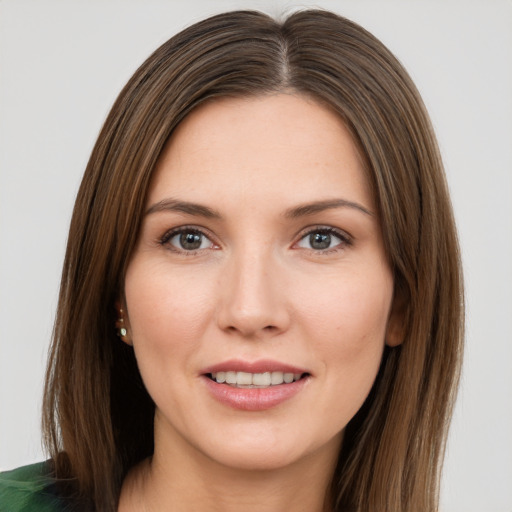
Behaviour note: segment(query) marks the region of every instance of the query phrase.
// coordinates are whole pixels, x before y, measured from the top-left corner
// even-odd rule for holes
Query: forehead
[[[232,98],[213,101],[195,109],[176,129],[159,158],[150,189],[149,202],[159,201],[170,195],[184,195],[192,201],[213,201],[216,194],[230,191],[240,198],[253,199],[260,194],[281,201],[287,198],[299,202],[330,197],[334,191],[358,197],[353,198],[372,206],[366,178],[359,152],[349,132],[338,115],[314,100],[295,94],[277,94],[252,98]]]

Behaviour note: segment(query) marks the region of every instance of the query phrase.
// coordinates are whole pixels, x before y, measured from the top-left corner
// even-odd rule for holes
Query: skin
[[[379,222],[357,148],[339,117],[310,99],[295,94],[278,94],[255,98],[218,100],[198,108],[180,124],[160,157],[149,192],[145,217],[137,246],[127,270],[122,306],[128,332],[123,341],[133,345],[143,380],[156,405],[154,456],[132,470],[123,486],[119,510],[209,510],[236,511],[330,510],[329,485],[345,427],[365,400],[376,377],[385,343],[398,345],[400,317],[393,306],[393,277],[385,254]],[[202,372],[206,367],[234,358],[246,361],[271,359],[306,369],[310,375],[301,390],[288,400],[265,411],[240,411],[217,401],[208,390]],[[216,211],[218,218],[154,206],[170,199],[200,204]],[[200,249],[186,250],[173,230],[181,228],[202,232]],[[340,199],[351,204],[300,212],[298,206]],[[326,250],[319,249],[310,233],[328,241]]]

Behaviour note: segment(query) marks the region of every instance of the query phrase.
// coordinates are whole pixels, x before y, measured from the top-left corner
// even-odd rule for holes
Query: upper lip
[[[309,373],[306,369],[292,365],[273,360],[267,360],[247,361],[236,359],[226,360],[203,369],[202,374],[208,374],[226,371],[237,371],[251,373],[281,372],[298,374]]]

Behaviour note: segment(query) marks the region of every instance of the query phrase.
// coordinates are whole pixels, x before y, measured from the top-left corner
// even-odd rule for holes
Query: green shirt
[[[66,511],[66,504],[64,500],[58,496],[54,479],[52,479],[49,466],[47,462],[43,462],[22,467],[9,471],[0,473],[0,512],[62,512]]]

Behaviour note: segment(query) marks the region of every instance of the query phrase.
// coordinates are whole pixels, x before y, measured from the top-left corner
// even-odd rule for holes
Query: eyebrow
[[[309,203],[297,206],[286,210],[284,217],[293,219],[304,216],[312,215],[326,210],[345,207],[355,209],[369,216],[373,216],[372,212],[360,204],[359,203],[339,198],[341,199],[331,199]]]
[[[177,199],[168,198],[158,202],[149,207],[146,212],[146,216],[154,213],[164,211],[174,211],[196,216],[208,218],[220,219],[221,217],[220,213],[206,206],[191,202],[177,200]]]
[[[289,209],[284,212],[284,217],[292,219],[311,215],[322,212],[326,210],[345,207],[355,209],[369,216],[373,216],[372,212],[358,203],[342,199],[327,199],[329,200],[318,201],[297,206]],[[212,208],[196,203],[168,198],[154,204],[147,209],[146,214],[147,215],[163,211],[175,211],[195,216],[199,216],[207,218],[220,219],[222,218],[221,214]]]

